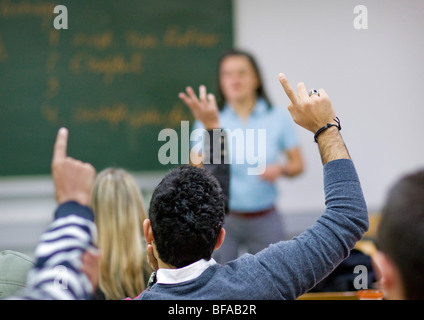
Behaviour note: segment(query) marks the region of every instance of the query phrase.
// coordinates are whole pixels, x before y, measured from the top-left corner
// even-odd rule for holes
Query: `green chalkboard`
[[[109,166],[120,166],[137,172],[166,170],[158,160],[158,149],[165,143],[158,140],[158,133],[165,128],[173,128],[178,132],[182,120],[193,120],[189,110],[178,98],[178,93],[188,85],[196,87],[204,83],[212,92],[216,92],[216,61],[222,52],[232,47],[232,1],[226,0],[205,1],[201,0],[114,0],[60,1],[0,0],[0,176],[49,174],[52,148],[58,127],[66,126],[70,132],[68,155],[92,163],[98,171]],[[56,29],[52,23],[58,15],[53,10],[57,4],[66,6],[68,13],[68,29]]]

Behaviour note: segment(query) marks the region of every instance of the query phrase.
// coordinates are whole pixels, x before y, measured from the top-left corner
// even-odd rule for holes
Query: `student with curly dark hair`
[[[162,260],[169,265],[181,268],[202,259],[210,259],[222,230],[224,215],[224,200],[220,184],[210,172],[204,169],[188,166],[180,166],[169,173],[166,178],[162,180],[153,193],[149,210],[149,215],[155,241]]]

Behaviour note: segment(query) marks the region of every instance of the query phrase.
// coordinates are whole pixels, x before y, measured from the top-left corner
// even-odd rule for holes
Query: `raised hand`
[[[96,172],[94,168],[91,164],[82,162],[67,156],[68,129],[62,127],[58,132],[54,148],[51,167],[55,189],[55,195],[57,203],[61,204],[68,201],[75,201],[83,205],[89,206],[90,200],[90,195]]]
[[[288,108],[294,120],[297,124],[314,133],[324,126],[328,123],[336,123],[335,121],[336,115],[329,97],[323,89],[319,89],[317,94],[309,96],[307,91],[303,82],[298,83],[297,88],[297,93],[292,87],[284,74],[280,73],[279,76],[279,80],[291,102]]]
[[[306,90],[305,86],[303,82],[298,83],[297,88],[297,93],[292,87],[284,74],[280,73],[279,80],[291,102],[288,107],[294,121],[301,126],[315,134],[320,129],[329,123],[336,124],[336,115],[329,97],[323,89],[318,90],[317,94],[309,95]],[[334,126],[331,126],[321,133],[316,141],[318,143],[321,157],[323,164],[338,159],[350,159],[349,153],[339,132],[339,129]]]
[[[215,96],[211,93],[207,94],[207,88],[203,84],[199,88],[199,99],[196,95],[192,87],[186,87],[186,94],[182,92],[179,93],[179,97],[190,109],[192,113],[195,118],[202,122],[206,130],[216,129],[220,128],[219,121],[219,113],[218,108],[216,102]]]

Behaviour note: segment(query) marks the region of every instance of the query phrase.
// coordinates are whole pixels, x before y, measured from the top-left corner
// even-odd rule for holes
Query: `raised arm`
[[[366,205],[359,180],[352,161],[337,127],[331,126],[317,135],[317,141],[324,169],[325,210],[316,223],[301,234],[291,240],[272,245],[256,255],[256,260],[271,276],[273,283],[283,298],[294,299],[306,292],[324,278],[341,262],[349,255],[350,251],[368,228],[368,217]],[[329,98],[323,89],[310,96],[302,82],[297,85],[297,92],[292,88],[285,75],[280,74],[279,79],[285,91],[291,102],[288,108],[295,122],[301,126],[315,134],[329,123],[337,126],[336,115]]]
[[[228,145],[226,141],[226,134],[224,130],[222,130],[219,121],[219,112],[214,95],[210,93],[208,95],[206,87],[203,85],[199,87],[199,97],[197,97],[194,91],[191,87],[186,87],[186,93],[181,92],[179,95],[180,99],[189,107],[193,115],[197,120],[201,121],[206,131],[207,131],[208,138],[204,140],[210,143],[205,144],[203,153],[202,166],[206,169],[212,172],[219,182],[222,188],[224,196],[226,213],[228,213],[229,185],[230,173],[230,166],[227,160],[228,152]]]
[[[27,288],[17,296],[10,299],[89,299],[93,290],[92,277],[88,277],[81,271],[83,254],[92,248],[96,230],[93,213],[88,206],[92,184],[95,176],[95,170],[90,164],[79,161],[67,156],[67,147],[68,133],[67,129],[63,128],[59,130],[54,148],[52,163],[52,172],[55,188],[55,194],[58,207],[55,213],[55,219],[43,234],[35,252],[36,263],[34,268],[30,270],[27,279]],[[86,255],[84,259],[90,259]]]

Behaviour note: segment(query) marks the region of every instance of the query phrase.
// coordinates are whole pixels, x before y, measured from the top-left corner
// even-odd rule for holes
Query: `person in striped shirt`
[[[40,241],[35,251],[35,266],[28,272],[26,288],[7,298],[8,299],[64,300],[73,299],[90,299],[98,282],[98,275],[95,271],[98,260],[98,254],[94,251],[93,239],[95,239],[96,231],[93,212],[88,206],[90,202],[90,195],[96,172],[93,166],[67,156],[68,129],[62,127],[58,132],[53,152],[52,167],[52,172],[55,189],[55,196],[58,206],[54,215],[54,220],[48,228],[42,235]]]

